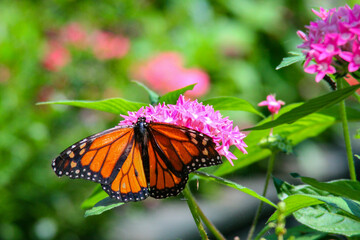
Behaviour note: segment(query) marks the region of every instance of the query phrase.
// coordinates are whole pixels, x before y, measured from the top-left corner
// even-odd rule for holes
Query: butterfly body
[[[209,136],[188,128],[170,124],[162,123],[146,122],[146,118],[140,117],[134,125],[118,126],[88,137],[74,144],[62,152],[58,157],[53,160],[52,168],[59,177],[65,175],[71,178],[81,178],[100,183],[109,196],[123,202],[143,200],[149,196],[156,198],[164,198],[177,195],[184,189],[189,173],[201,167],[216,165],[222,163],[220,156],[215,149],[215,144]]]

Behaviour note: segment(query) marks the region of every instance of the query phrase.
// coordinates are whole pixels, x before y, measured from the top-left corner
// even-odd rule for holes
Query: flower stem
[[[265,197],[266,195],[269,182],[271,174],[272,174],[274,164],[276,153],[276,151],[272,151],[272,154],[271,154],[269,159],[266,177],[265,184],[262,196]],[[261,201],[257,209],[256,213],[248,235],[247,240],[251,240],[254,233],[255,228],[259,218],[263,204],[263,202]]]
[[[353,157],[352,153],[350,137],[348,124],[345,105],[345,100],[342,100],[340,103],[340,116],[342,121],[344,138],[348,161],[349,171],[351,180],[357,181],[356,180],[356,175]],[[342,79],[337,79],[337,83],[339,91],[341,88],[342,90]]]
[[[183,189],[183,194],[186,199],[188,205],[195,222],[199,231],[200,235],[203,240],[205,240],[209,239],[207,235],[203,225],[200,218],[198,211],[198,207],[196,202],[192,195],[188,186],[187,184],[184,190]]]

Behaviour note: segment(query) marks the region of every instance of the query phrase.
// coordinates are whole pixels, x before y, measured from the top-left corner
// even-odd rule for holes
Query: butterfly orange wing
[[[215,148],[215,144],[210,137],[197,131],[184,127],[169,124],[155,123],[151,123],[149,127],[149,141],[148,146],[150,185],[150,196],[157,198],[164,198],[168,196],[173,196],[177,195],[183,190],[188,179],[188,174],[202,167],[206,167],[222,163],[221,158]]]
[[[123,126],[121,127],[115,127],[86,138],[74,144],[62,152],[58,157],[53,160],[52,165],[54,171],[59,177],[65,175],[71,178],[81,178],[96,182],[101,183],[110,196],[121,201],[134,201],[143,199],[148,196],[146,179],[138,146],[135,143],[134,131],[133,126]]]

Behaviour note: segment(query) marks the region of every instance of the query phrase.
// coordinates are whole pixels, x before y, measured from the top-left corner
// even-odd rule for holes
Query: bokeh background
[[[305,30],[304,26],[317,17],[310,10],[319,7],[329,8],[341,6],[346,3],[352,6],[358,1],[349,1],[221,0],[152,1],[148,0],[130,1],[108,0],[101,1],[85,0],[37,0],[29,1],[1,0],[0,5],[0,239],[140,239],[200,239],[185,202],[180,197],[166,200],[147,200],[142,203],[129,204],[99,216],[84,218],[84,211],[80,207],[82,201],[90,194],[95,184],[80,180],[58,179],[51,169],[51,161],[57,154],[77,140],[115,125],[122,117],[105,113],[65,106],[36,105],[36,102],[72,99],[81,100],[97,100],[114,97],[121,97],[132,101],[149,102],[146,91],[130,81],[138,80],[160,94],[195,82],[199,83],[187,97],[202,99],[219,96],[236,96],[247,100],[255,105],[271,93],[276,93],[277,98],[289,103],[302,101],[329,92],[329,87],[324,83],[315,84],[314,76],[304,74],[300,63],[276,72],[275,68],[288,53],[295,50],[300,41],[296,34],[297,30]],[[242,229],[248,229],[257,202],[250,198],[240,200],[235,196],[241,193],[204,183],[197,195],[209,216],[226,236],[230,238],[239,234]],[[306,168],[309,159],[324,158],[321,153],[340,144],[338,127],[334,127],[314,140],[307,141],[298,147],[297,155],[277,167],[280,173],[292,169],[294,164]],[[244,180],[239,183],[261,192],[262,181],[256,182],[256,176],[263,174],[267,162],[259,162],[228,177]],[[253,115],[239,112],[226,112],[241,128],[253,125],[259,118]],[[327,166],[328,162],[320,161],[317,169]],[[329,177],[333,172],[323,173]]]

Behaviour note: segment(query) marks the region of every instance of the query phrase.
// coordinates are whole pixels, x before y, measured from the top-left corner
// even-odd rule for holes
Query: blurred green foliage
[[[167,51],[177,51],[184,56],[186,66],[201,68],[209,74],[211,81],[211,91],[201,99],[222,96],[238,96],[255,104],[271,93],[276,93],[278,98],[290,103],[307,99],[328,91],[328,85],[314,83],[314,76],[305,75],[300,64],[275,72],[275,68],[289,51],[293,51],[300,42],[296,35],[298,29],[304,30],[304,26],[315,17],[309,9],[320,6],[327,8],[344,5],[344,1],[293,1],[275,0],[265,1],[211,0],[129,1],[107,0],[103,1],[45,0],[22,1],[2,0],[0,6],[0,239],[103,239],[101,234],[106,230],[106,222],[112,221],[111,212],[94,218],[83,218],[83,212],[80,208],[81,201],[90,194],[93,184],[81,181],[75,184],[64,179],[60,181],[51,170],[51,160],[70,144],[86,136],[115,125],[121,119],[115,115],[63,106],[36,106],[35,102],[71,99],[86,100],[98,100],[111,97],[119,97],[139,102],[148,102],[145,91],[131,82],[131,70],[135,64],[158,52]],[[55,31],[72,22],[78,22],[90,30],[100,29],[122,34],[130,39],[131,45],[129,53],[122,59],[99,61],[87,50],[70,49],[72,60],[66,67],[56,72],[47,71],[42,64],[47,41]],[[241,125],[260,119],[251,114],[231,116]],[[346,1],[351,6],[355,1]]]

